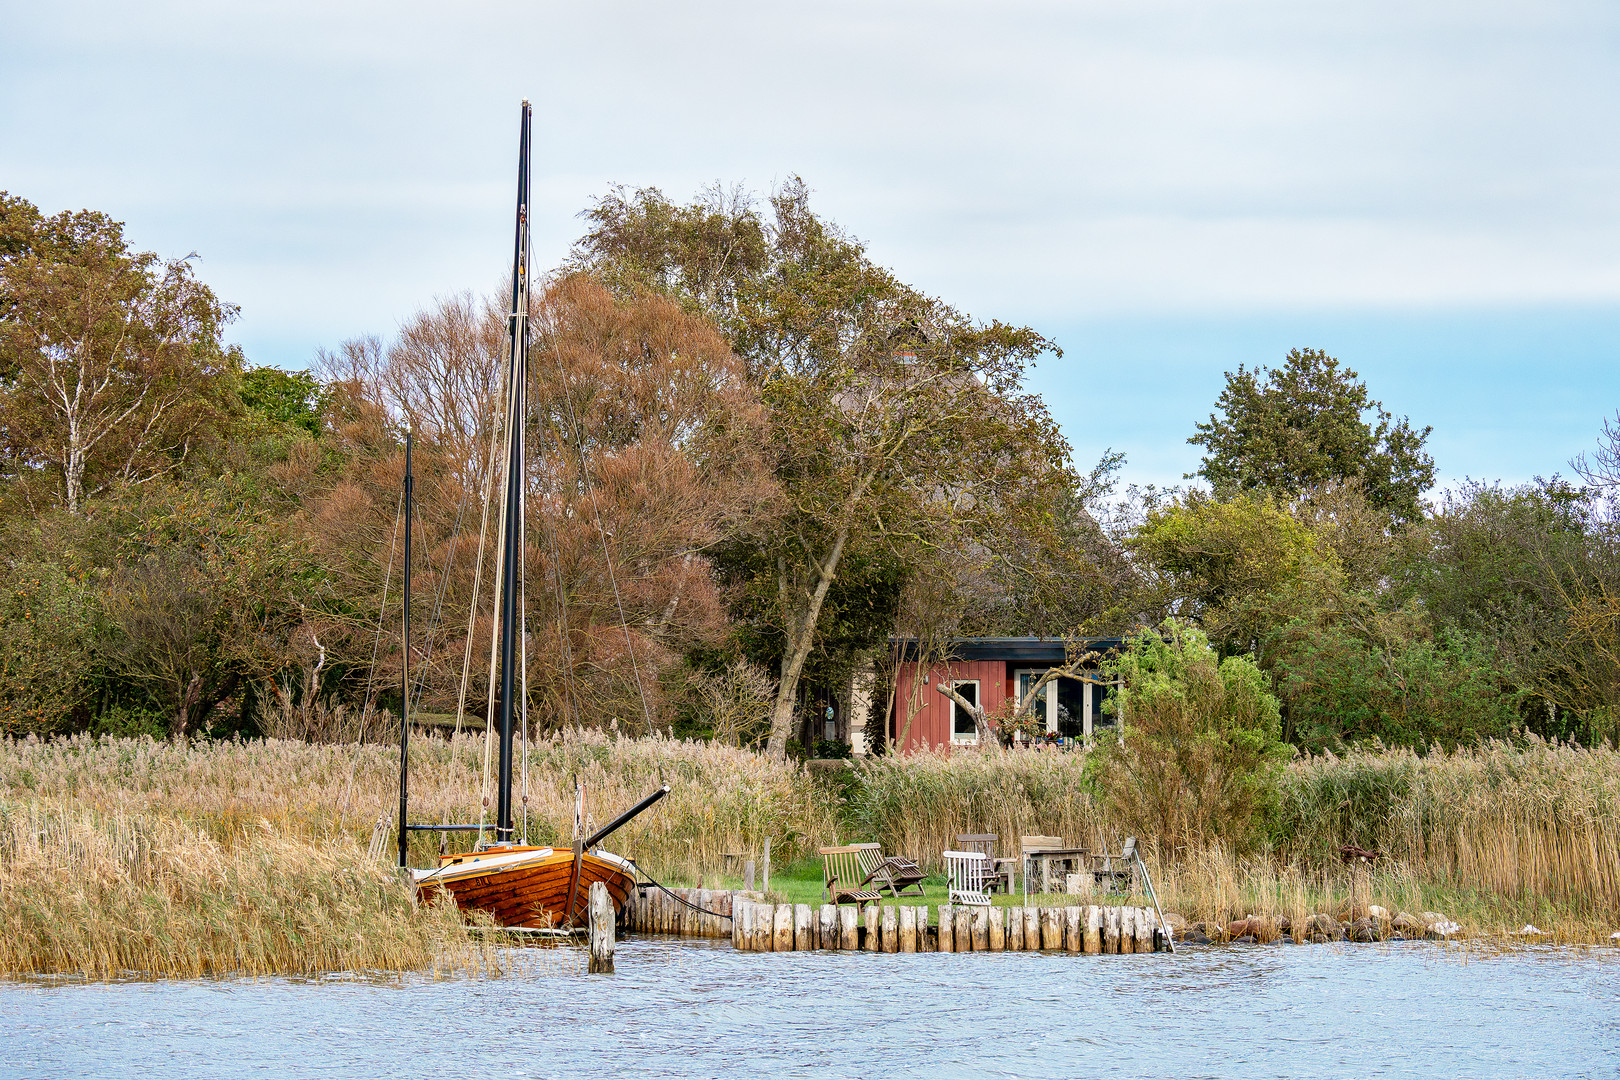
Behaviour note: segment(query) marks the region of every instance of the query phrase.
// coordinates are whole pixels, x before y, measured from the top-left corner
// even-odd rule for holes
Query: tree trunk
[[[180,697],[172,723],[171,737],[181,738],[186,735],[191,714],[201,696],[203,684],[202,676],[194,672]]]
[[[839,529],[828,555],[815,566],[814,586],[800,596],[795,595],[784,560],[779,560],[779,588],[787,632],[776,699],[773,705],[767,755],[772,761],[785,761],[787,740],[792,726],[798,687],[804,667],[813,646],[819,615],[836,572],[850,530],[847,524]]]

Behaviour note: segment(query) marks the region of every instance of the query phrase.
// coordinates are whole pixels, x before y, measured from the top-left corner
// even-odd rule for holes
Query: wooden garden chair
[[[987,885],[987,891],[993,892],[999,889],[1010,894],[1012,888],[1012,877],[1019,859],[1015,858],[998,858],[997,853],[999,834],[957,834],[956,839],[956,850],[969,852],[976,851],[983,853],[989,861],[992,873]]]
[[[926,875],[922,869],[911,859],[900,856],[883,856],[881,843],[862,843],[850,845],[858,850],[858,859],[863,875],[859,883],[862,888],[870,886],[880,892],[886,888],[896,897],[903,895],[907,889],[915,889],[914,895],[925,896],[921,882]]]
[[[992,903],[986,889],[987,884],[994,874],[989,858],[982,852],[943,851],[941,856],[946,865],[949,882],[949,903],[988,906]]]
[[[881,896],[878,891],[866,889],[859,856],[861,849],[859,845],[820,847],[824,871],[824,901],[837,905],[852,903],[863,907],[867,902],[881,901]]]

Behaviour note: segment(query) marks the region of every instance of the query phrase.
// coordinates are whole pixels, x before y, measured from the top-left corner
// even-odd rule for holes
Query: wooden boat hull
[[[512,847],[444,857],[436,869],[413,871],[420,896],[429,903],[443,890],[463,910],[487,910],[500,924],[508,927],[542,928],[588,925],[588,892],[593,882],[605,883],[616,912],[621,909],[635,886],[634,868],[625,860],[606,852],[587,852],[580,857],[578,886],[574,889],[572,914],[568,910],[574,863],[573,851],[550,848]]]

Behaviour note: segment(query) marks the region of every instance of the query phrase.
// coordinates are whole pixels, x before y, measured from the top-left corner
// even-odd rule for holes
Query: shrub
[[[1254,849],[1264,840],[1275,805],[1281,769],[1290,752],[1280,740],[1280,712],[1260,670],[1245,656],[1219,661],[1202,632],[1171,620],[1157,633],[1147,631],[1129,640],[1127,648],[1104,668],[1123,683],[1113,705],[1123,724],[1120,740],[1101,739],[1093,755],[1093,774],[1106,805],[1116,819],[1169,854],[1219,843],[1236,853]]]

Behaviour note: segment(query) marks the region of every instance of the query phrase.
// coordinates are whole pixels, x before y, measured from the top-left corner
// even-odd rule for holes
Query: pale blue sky
[[[507,259],[515,116],[522,96],[536,101],[536,258],[554,264],[581,227],[575,214],[611,183],[656,184],[682,198],[710,179],[766,187],[795,172],[811,183],[818,204],[903,277],[977,315],[1036,325],[1067,350],[1035,374],[1084,464],[1110,445],[1128,453],[1127,480],[1173,482],[1199,458],[1185,442],[1236,364],[1277,364],[1293,345],[1324,348],[1361,372],[1390,410],[1436,428],[1430,444],[1444,478],[1523,479],[1564,469],[1620,400],[1620,4],[1591,2],[1313,3],[1308,0],[1123,0],[1117,3],[302,3],[0,3],[0,185],[50,210],[91,206],[126,220],[135,243],[169,254],[200,253],[202,276],[243,311],[232,333],[254,361],[300,369],[318,346],[392,329],[439,293],[494,285]]]

